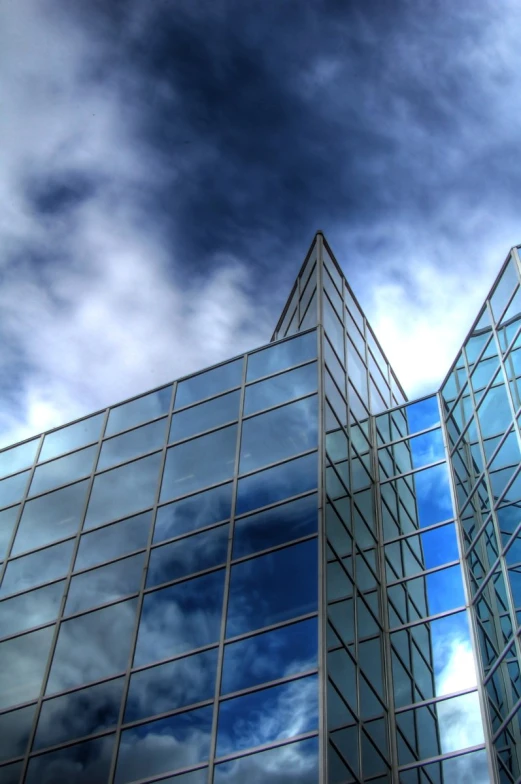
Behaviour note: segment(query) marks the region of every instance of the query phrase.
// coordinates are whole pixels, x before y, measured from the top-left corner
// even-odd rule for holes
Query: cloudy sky
[[[467,0],[414,3],[410,0],[284,2],[268,1],[124,0],[0,0],[0,374],[2,443],[10,443],[267,341],[315,230],[323,229],[410,397],[433,390],[444,375],[510,246],[520,242],[521,8],[517,0]]]

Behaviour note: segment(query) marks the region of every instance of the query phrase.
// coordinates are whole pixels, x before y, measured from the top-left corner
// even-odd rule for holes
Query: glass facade
[[[439,393],[409,403],[322,234],[317,233],[269,345],[0,452],[0,784],[146,784],[315,784],[521,782],[521,450],[521,281],[518,251],[513,249]]]

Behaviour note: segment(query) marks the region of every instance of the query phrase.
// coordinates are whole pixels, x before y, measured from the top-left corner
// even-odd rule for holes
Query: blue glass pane
[[[483,438],[503,433],[511,423],[512,417],[504,384],[490,388],[487,392],[478,408],[478,415],[481,429],[481,433]]]
[[[30,487],[30,495],[36,495],[63,485],[70,483],[90,474],[92,471],[97,448],[95,445],[81,450],[36,467]]]
[[[245,393],[244,414],[250,414],[308,394],[316,391],[318,379],[316,362],[278,375],[266,380],[248,386]]]
[[[109,735],[94,740],[88,741],[34,757],[30,760],[27,774],[25,784],[70,784],[106,784],[109,774],[114,744],[114,735]]]
[[[234,470],[237,434],[237,425],[232,425],[206,435],[198,437],[168,449],[161,492],[162,501],[188,494],[209,485],[216,484],[230,478],[233,474]]]
[[[223,521],[230,517],[231,513],[232,489],[232,484],[228,483],[176,502],[160,507],[157,511],[153,540],[155,543]]]
[[[29,478],[30,471],[26,471],[4,479],[0,480],[0,507],[6,507],[22,500]]]
[[[68,615],[138,592],[141,585],[144,560],[144,552],[136,555],[114,562],[90,571],[75,575],[71,579],[64,613]]]
[[[101,450],[97,466],[98,470],[104,469],[162,447],[165,441],[167,419],[165,418],[104,441]]]
[[[455,525],[451,524],[424,533],[421,537],[422,548],[424,556],[425,568],[430,569],[448,562],[459,559],[459,553]]]
[[[226,635],[230,637],[315,611],[317,607],[318,578],[317,543],[315,539],[242,562],[232,567]],[[291,580],[286,579],[291,573]]]
[[[238,642],[226,645],[225,649],[221,693],[225,694],[315,668],[317,664],[318,648],[318,625],[315,618],[280,628],[254,636]]]
[[[253,470],[269,463],[274,463],[317,446],[317,397],[313,396],[253,417],[243,422],[240,467],[242,473]]]
[[[419,525],[425,527],[452,518],[454,515],[450,490],[448,470],[445,463],[419,472],[414,475],[414,484],[416,495]]]
[[[85,534],[81,537],[75,563],[75,570],[84,569],[146,547],[148,540],[152,516],[151,512],[144,513]]]
[[[428,607],[431,614],[435,614],[460,607],[465,605],[465,599],[460,566],[454,566],[426,575],[426,582],[428,601]]]
[[[169,440],[170,442],[180,440],[238,419],[239,411],[240,391],[235,391],[176,413],[172,418]]]
[[[53,621],[57,617],[59,610],[64,588],[64,580],[44,587],[0,601],[0,635],[5,636],[13,634]]]
[[[408,431],[410,435],[440,423],[440,415],[438,403],[436,395],[423,400],[409,405],[404,408],[406,414],[408,425]]]
[[[172,388],[169,386],[156,391],[111,409],[108,420],[105,435],[106,437],[156,418],[163,415],[167,414],[170,406]]]
[[[135,673],[131,677],[124,721],[130,722],[214,698],[218,652],[217,648],[160,665]]]
[[[229,533],[229,526],[225,525],[199,534],[189,536],[175,542],[155,548],[151,552],[147,575],[146,587],[150,587],[186,576],[216,566],[225,562],[227,554]]]
[[[24,754],[29,738],[35,713],[36,705],[33,705],[0,715],[0,760],[1,762]],[[2,782],[1,774],[0,776],[0,782]]]
[[[236,514],[242,514],[252,510],[316,488],[317,484],[317,457],[316,453],[264,470],[239,480],[238,485],[236,508]]]
[[[101,413],[55,431],[45,435],[42,449],[39,456],[39,461],[47,460],[99,440],[105,414]]]
[[[49,627],[8,640],[0,644],[0,673],[10,673],[9,679],[0,678],[0,709],[6,708],[16,704],[30,701],[38,697],[47,663],[47,659],[54,633],[54,627]]]
[[[318,725],[318,687],[316,675],[265,689],[228,700],[220,704],[216,756],[221,756],[240,750],[291,737],[316,729]]]
[[[205,761],[209,754],[213,707],[205,707],[134,727],[122,732],[115,779],[115,784],[123,784],[146,777]]]
[[[412,459],[413,467],[418,468],[442,460],[446,457],[441,429],[437,429],[411,439],[407,442],[410,446]]]
[[[243,357],[234,361],[196,375],[178,383],[174,408],[177,409],[240,386],[242,379]]]
[[[281,771],[283,771],[284,784],[316,784],[319,780],[318,757],[318,738],[311,738],[299,742],[241,757],[230,762],[219,763],[216,767],[214,773],[214,784],[242,784],[247,781],[253,784],[281,784]]]
[[[178,584],[145,595],[135,653],[134,666],[138,666],[174,656],[218,641],[220,631],[224,585],[224,569]]]
[[[4,559],[8,549],[16,522],[20,506],[16,506],[0,511],[0,561]]]
[[[247,381],[249,381],[278,372],[309,360],[316,358],[317,348],[316,332],[311,332],[271,346],[267,348],[249,355],[248,360]]]
[[[0,596],[21,591],[52,580],[65,576],[69,568],[74,546],[74,539],[59,544],[16,559],[9,562],[6,569],[0,591]]]
[[[0,452],[0,477],[20,471],[25,468],[27,468],[34,462],[40,439],[38,438],[32,440]]]
[[[244,518],[237,519],[235,523],[233,551],[233,558],[237,558],[295,539],[317,532],[317,498],[315,494],[264,511]]]

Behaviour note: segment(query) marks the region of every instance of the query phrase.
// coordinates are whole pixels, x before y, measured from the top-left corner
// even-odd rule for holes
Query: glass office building
[[[521,491],[519,418],[521,414],[521,265],[514,248],[439,392],[409,403],[322,234],[316,234],[270,344],[0,452],[0,784],[244,784],[441,784],[521,781],[521,690],[519,625],[521,621]]]

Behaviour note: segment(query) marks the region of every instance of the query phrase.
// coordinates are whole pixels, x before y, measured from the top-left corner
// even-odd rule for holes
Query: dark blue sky
[[[267,341],[315,230],[322,227],[409,395],[433,390],[444,375],[510,246],[520,241],[521,9],[516,1],[495,2],[361,2],[181,2],[30,0],[4,3],[0,10],[0,65],[4,74],[0,131],[0,190],[4,207],[0,225],[0,391],[3,401],[0,429],[9,442]]]

